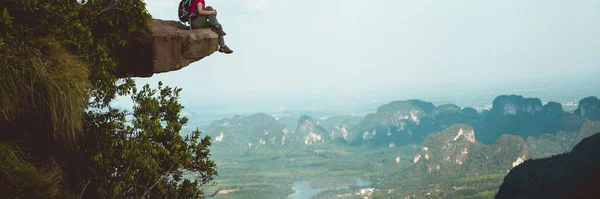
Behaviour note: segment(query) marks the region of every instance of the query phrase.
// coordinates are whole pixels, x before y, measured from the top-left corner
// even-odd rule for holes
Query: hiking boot
[[[226,34],[223,30],[222,26],[217,27],[219,28],[215,27],[214,27],[211,29],[219,35],[225,36]]]
[[[225,53],[226,54],[230,54],[234,52],[226,46],[222,46],[219,48],[219,52]]]

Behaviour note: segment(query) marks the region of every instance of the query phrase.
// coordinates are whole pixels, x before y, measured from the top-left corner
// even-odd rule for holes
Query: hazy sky
[[[271,98],[284,99],[295,93],[299,96],[305,95],[310,101],[309,92],[324,93],[328,97],[360,95],[369,88],[391,87],[406,92],[421,89],[422,85],[442,86],[460,82],[474,84],[483,87],[529,79],[554,79],[570,73],[579,74],[600,68],[600,0],[508,0],[498,1],[476,0],[411,0],[329,0],[307,1],[277,0],[206,0],[207,4],[218,9],[218,18],[227,33],[226,42],[235,52],[230,55],[216,53],[179,71],[155,75],[150,78],[137,79],[138,84],[150,83],[154,86],[157,81],[184,88],[182,102],[192,102],[261,100]],[[154,18],[176,20],[178,0],[145,0],[147,8]],[[253,93],[247,100],[241,96],[248,93]]]

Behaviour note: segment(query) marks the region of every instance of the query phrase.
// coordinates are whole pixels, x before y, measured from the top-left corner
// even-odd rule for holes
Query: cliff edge
[[[129,43],[119,54],[121,61],[118,67],[117,76],[122,77],[150,77],[154,74],[178,70],[214,53],[218,48],[218,35],[210,29],[191,29],[176,21],[172,21],[156,19],[151,19],[148,25],[149,33],[147,37],[134,42]]]

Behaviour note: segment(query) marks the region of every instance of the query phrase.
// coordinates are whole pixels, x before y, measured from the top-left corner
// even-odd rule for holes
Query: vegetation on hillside
[[[202,196],[201,186],[210,182],[217,174],[214,163],[210,158],[210,136],[202,137],[198,130],[183,138],[179,132],[188,119],[179,115],[184,106],[178,103],[180,88],[163,87],[160,82],[156,90],[147,85],[138,91],[132,79],[115,77],[117,66],[124,67],[123,63],[133,63],[121,53],[130,48],[130,44],[148,38],[147,21],[151,18],[142,0],[94,0],[82,5],[73,0],[9,0],[0,2],[0,72],[0,143],[0,191],[2,198],[26,197],[24,198],[194,198]],[[132,112],[111,108],[111,102],[119,95],[130,95],[135,105]]]
[[[387,147],[359,147],[348,145],[313,145],[313,147],[292,148],[282,147],[231,147],[220,142],[214,145],[216,161],[222,174],[216,179],[219,183],[213,189],[229,190],[233,191],[215,198],[254,198],[258,197],[283,198],[294,192],[294,182],[311,181],[309,185],[327,189],[311,198],[333,198],[344,195],[350,198],[364,198],[359,193],[361,189],[374,188],[373,198],[493,198],[504,177],[519,157],[532,158],[529,154],[530,148],[537,154],[557,154],[571,150],[560,146],[571,146],[575,132],[567,132],[528,138],[527,143],[519,136],[505,134],[500,136],[493,145],[485,145],[475,140],[474,144],[463,136],[474,128],[465,125],[454,125],[439,133],[430,134],[421,145],[399,145],[393,148]],[[338,187],[347,186],[346,182],[356,178],[371,181],[369,185],[358,186],[352,185],[347,189],[334,189]],[[459,159],[465,148],[468,154],[465,159]],[[414,164],[415,155],[421,155],[420,159]],[[236,135],[232,128],[227,135]],[[463,134],[454,140],[462,128]],[[462,165],[455,161],[462,160]],[[216,122],[217,126],[224,122]],[[546,146],[549,142],[553,146]],[[546,153],[542,150],[550,150]]]

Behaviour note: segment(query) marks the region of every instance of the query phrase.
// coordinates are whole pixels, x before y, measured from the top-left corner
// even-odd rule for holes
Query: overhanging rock
[[[157,19],[152,19],[149,23],[150,37],[139,40],[142,42],[134,42],[127,45],[119,54],[121,61],[118,67],[117,77],[150,77],[154,74],[178,70],[214,53],[218,48],[218,35],[210,29],[197,29],[191,30],[180,23],[176,21],[168,21]]]

